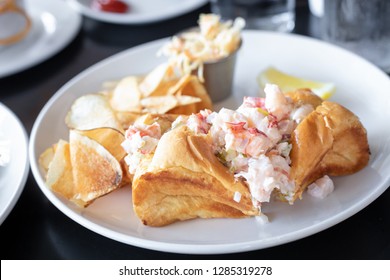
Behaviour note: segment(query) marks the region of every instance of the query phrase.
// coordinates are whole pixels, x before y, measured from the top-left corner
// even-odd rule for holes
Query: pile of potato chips
[[[169,64],[163,63],[145,76],[129,76],[115,82],[104,83],[102,92],[83,95],[74,101],[64,121],[69,129],[69,141],[61,139],[42,153],[39,159],[40,165],[46,174],[46,183],[49,188],[82,207],[86,207],[96,199],[120,187],[131,183],[131,176],[124,161],[126,153],[120,144],[125,140],[124,133],[127,128],[136,121],[147,123],[158,121],[166,130],[178,115],[189,115],[203,109],[212,109],[212,104],[207,92],[197,76],[189,75],[178,76]]]

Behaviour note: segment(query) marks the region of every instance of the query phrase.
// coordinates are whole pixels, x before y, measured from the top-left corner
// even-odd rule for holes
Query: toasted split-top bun
[[[185,220],[199,217],[203,218],[224,217],[240,217],[258,215],[259,211],[253,206],[250,193],[245,182],[234,178],[233,174],[215,156],[211,147],[211,140],[206,136],[195,135],[184,126],[165,133],[159,143],[154,155],[150,155],[137,170],[133,180],[133,204],[135,212],[144,224],[151,226],[163,226],[179,220]],[[291,167],[290,178],[295,182],[295,194],[294,199],[300,198],[307,186],[325,175],[336,176],[352,174],[360,170],[367,165],[370,155],[366,131],[356,115],[337,103],[324,101],[309,90],[301,89],[287,94],[297,106],[309,104],[316,109],[306,117],[297,127],[292,134]],[[233,200],[235,192],[239,192],[242,196],[239,202]]]
[[[135,212],[145,225],[154,226],[163,226],[179,220],[185,220],[199,217],[204,218],[215,218],[220,217],[235,218],[260,214],[258,209],[253,206],[250,193],[246,184],[242,181],[235,179],[233,174],[217,159],[212,150],[210,140],[205,136],[195,135],[184,126],[168,132],[163,135],[156,149],[154,156],[143,162],[136,172],[133,181],[133,204]],[[241,200],[238,202],[233,199],[236,192],[241,193]]]
[[[306,88],[301,88],[303,89],[297,89],[293,91],[286,92],[285,95],[291,98],[295,106],[297,107],[308,104],[312,105],[313,109],[317,107],[322,104],[323,100],[322,98],[312,92],[310,89]]]
[[[319,106],[300,123],[294,131],[292,135],[291,166],[291,171],[290,176],[294,179],[296,188],[295,198],[299,198],[302,194],[308,185],[325,175],[336,176],[352,174],[359,171],[368,164],[370,154],[366,130],[365,129],[356,115],[344,107],[334,102],[325,101]]]

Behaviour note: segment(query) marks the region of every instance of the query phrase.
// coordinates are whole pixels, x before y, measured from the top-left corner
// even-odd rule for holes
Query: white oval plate
[[[29,169],[28,152],[28,138],[24,127],[16,115],[7,107],[4,104],[0,103],[0,145],[3,143],[10,152],[10,162],[5,166],[0,166],[0,226],[11,211],[19,198],[25,185]]]
[[[35,65],[51,57],[65,47],[75,37],[81,26],[81,15],[76,12],[65,3],[61,1],[33,0],[25,0],[26,9],[32,20],[32,28],[26,38],[19,42],[11,45],[4,46],[0,46],[0,78],[19,72]]]
[[[207,0],[165,0],[163,1],[159,0],[123,1],[130,5],[130,11],[126,13],[112,13],[95,10],[90,7],[93,0],[66,0],[72,7],[86,16],[100,21],[121,24],[140,24],[151,23],[164,20],[187,13],[205,4]]]
[[[306,195],[292,206],[278,202],[267,204],[262,208],[270,219],[270,223],[262,225],[253,218],[241,219],[214,219],[206,220],[198,219],[179,223],[160,228],[144,227],[133,212],[131,202],[131,190],[127,187],[118,190],[96,201],[86,209],[80,209],[50,191],[45,185],[43,176],[38,164],[38,158],[41,153],[60,138],[68,139],[68,130],[64,123],[65,115],[76,98],[82,95],[99,90],[103,82],[120,78],[129,75],[146,73],[165,59],[155,57],[156,52],[167,39],[155,41],[125,51],[103,61],[82,72],[62,87],[43,108],[36,121],[32,130],[29,149],[32,171],[41,189],[50,201],[70,218],[87,228],[109,238],[132,245],[161,251],[198,254],[229,253],[260,249],[285,243],[305,237],[330,227],[346,219],[362,209],[383,193],[390,184],[390,131],[388,127],[390,99],[390,79],[373,65],[352,53],[314,39],[290,34],[281,34],[256,31],[244,31],[243,36],[243,45],[238,54],[233,96],[223,102],[216,104],[217,108],[225,107],[236,108],[242,101],[243,95],[257,95],[258,89],[255,79],[260,71],[270,65],[292,74],[316,80],[335,82],[338,91],[331,100],[339,102],[357,114],[367,129],[372,155],[368,166],[357,174],[333,179],[337,188],[330,196],[322,201]]]

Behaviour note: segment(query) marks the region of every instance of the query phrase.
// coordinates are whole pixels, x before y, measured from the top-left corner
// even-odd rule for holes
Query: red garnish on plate
[[[119,13],[124,13],[128,12],[130,8],[129,5],[122,1],[118,0],[93,0],[92,3],[92,8],[98,10],[106,12]]]

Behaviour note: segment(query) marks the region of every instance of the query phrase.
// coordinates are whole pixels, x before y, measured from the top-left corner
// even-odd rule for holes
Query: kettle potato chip
[[[117,120],[114,112],[108,102],[107,97],[101,94],[88,94],[80,97],[74,102],[71,108],[66,117],[65,121],[67,125],[70,129],[86,130],[91,129],[102,127],[111,127],[118,130],[122,131],[123,130],[120,124]]]

